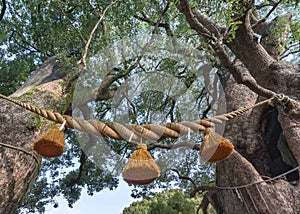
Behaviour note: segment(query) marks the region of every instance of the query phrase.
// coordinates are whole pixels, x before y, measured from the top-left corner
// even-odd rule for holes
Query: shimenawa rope
[[[137,144],[143,140],[159,140],[163,138],[177,138],[183,135],[188,135],[194,132],[204,131],[208,128],[214,127],[216,124],[220,124],[253,108],[266,104],[274,105],[287,98],[283,95],[279,95],[255,104],[237,109],[237,110],[213,117],[200,120],[177,122],[171,122],[158,125],[159,124],[147,124],[143,125],[129,124],[122,124],[115,122],[102,122],[94,119],[86,120],[79,118],[74,118],[68,115],[62,115],[59,113],[46,110],[15,100],[0,94],[0,98],[9,101],[43,117],[54,122],[62,124],[65,123],[65,128],[70,128],[89,133],[94,135],[107,137],[118,140],[124,140],[135,143]]]

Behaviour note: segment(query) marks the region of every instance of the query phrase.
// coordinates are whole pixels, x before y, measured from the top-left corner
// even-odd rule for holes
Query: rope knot
[[[269,105],[274,106],[272,107],[279,106],[283,106],[281,107],[286,108],[287,104],[290,102],[290,98],[287,96],[283,94],[278,94],[274,96],[274,98],[269,101]]]

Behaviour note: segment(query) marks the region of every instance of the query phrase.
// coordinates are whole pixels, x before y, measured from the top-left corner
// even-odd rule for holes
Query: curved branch
[[[215,189],[215,187],[211,186],[197,186],[196,182],[191,178],[187,176],[181,175],[179,171],[175,169],[169,169],[174,172],[178,175],[178,177],[179,179],[186,180],[191,182],[194,188],[193,189],[190,193],[190,197],[194,197],[199,191],[206,191]]]
[[[230,73],[232,74],[234,78],[237,83],[242,84],[246,86],[251,90],[257,94],[264,97],[268,98],[272,97],[276,95],[276,93],[259,85],[253,77],[244,66],[240,60],[236,60],[236,61],[234,64],[233,68]]]
[[[31,48],[35,50],[35,52],[44,53],[32,44],[30,42],[26,41],[26,39],[22,33],[16,30],[12,30],[11,39],[15,41],[17,45],[21,46],[20,47],[32,52],[34,50],[29,49]],[[29,48],[21,44],[16,40],[18,39],[14,37],[15,33],[20,37],[20,41],[24,43],[25,45],[29,46]]]
[[[238,66],[233,62],[232,62],[225,49],[223,40],[218,31],[216,25],[210,24],[209,20],[205,15],[201,15],[196,9],[192,10],[187,0],[180,0],[180,2],[177,6],[180,11],[184,14],[190,26],[200,34],[204,39],[213,49],[215,51],[215,55],[219,58],[224,68],[228,70],[233,75],[237,82],[244,84],[252,90],[262,96],[267,97],[272,97],[275,93],[258,85],[253,77],[257,78],[267,74],[264,71],[275,61],[259,43],[251,26],[250,17],[250,12],[246,11],[244,16],[239,17],[243,21],[243,25],[239,25],[235,39],[234,39],[226,44],[234,53],[242,63],[244,67]],[[251,75],[243,76],[244,70],[248,70]]]
[[[191,182],[194,187],[196,187],[196,182],[191,178],[190,177],[181,175],[178,170],[174,169],[169,169],[174,172],[178,175],[179,180],[180,179],[187,180]]]
[[[258,25],[261,24],[261,23],[266,21],[267,19],[275,10],[283,0],[279,0],[277,3],[273,3],[275,4],[271,6],[273,6],[271,10],[267,13],[265,17],[261,19],[252,26],[252,28],[253,28]]]
[[[5,14],[6,8],[7,8],[6,5],[6,0],[2,0],[2,6],[0,14],[0,22],[2,20]]]
[[[90,35],[86,43],[84,53],[82,59],[82,61],[85,67],[86,67],[86,59],[88,54],[88,50],[92,39],[94,34],[96,31],[99,25],[102,21],[104,17],[104,16],[109,8],[111,7],[116,3],[122,0],[117,0],[111,3],[104,9],[103,14],[101,14],[99,19],[98,21],[90,33]]]
[[[158,27],[164,28],[165,29],[168,36],[174,36],[174,35],[171,29],[169,24],[167,23],[159,23]],[[137,15],[134,15],[135,18],[139,20],[147,23],[153,26],[157,25],[155,24],[157,23],[153,21],[146,17],[142,17]]]
[[[180,0],[177,5],[178,10],[184,14],[190,25],[192,29],[193,29],[197,32],[198,32],[210,45],[212,41],[209,40],[216,40],[215,36],[213,39],[213,33],[208,30],[205,26],[205,22],[204,24],[200,22],[202,20],[198,20],[195,16],[189,4],[188,0]],[[212,27],[208,25],[206,25],[209,27]]]
[[[216,188],[212,186],[197,186],[197,187],[193,189],[190,193],[190,197],[194,197],[199,191],[204,191],[213,190]]]
[[[221,34],[226,31],[226,28],[221,26],[217,23],[213,22],[206,14],[202,13],[197,9],[193,9],[192,12],[196,18],[203,26],[204,27],[212,33],[215,37],[220,38],[221,38]]]

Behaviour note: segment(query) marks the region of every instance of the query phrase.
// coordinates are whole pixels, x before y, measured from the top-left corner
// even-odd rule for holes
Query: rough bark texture
[[[38,175],[41,157],[33,151],[33,142],[40,137],[42,133],[48,129],[50,124],[49,122],[17,106],[0,99],[0,187],[1,191],[0,200],[0,213],[7,214],[15,213],[23,197],[35,181]],[[59,66],[57,62],[57,58],[53,57],[48,60],[36,71],[32,75],[24,86],[14,94],[15,98],[28,103],[36,105],[40,107],[57,111],[61,110],[65,101],[64,97],[63,86],[64,81],[61,79],[62,75],[56,76]]]
[[[280,174],[275,170],[288,171],[281,153],[277,151],[278,142],[273,142],[281,133],[271,132],[273,126],[278,129],[282,133],[297,165],[300,161],[300,102],[300,73],[297,66],[285,61],[278,60],[269,55],[260,43],[252,28],[250,20],[251,12],[244,8],[250,8],[252,1],[237,1],[233,7],[238,21],[244,24],[239,25],[234,38],[230,41],[226,41],[226,31],[204,14],[195,8],[192,8],[187,0],[180,0],[177,7],[185,16],[191,27],[211,46],[222,65],[233,77],[224,85],[228,112],[242,106],[246,106],[266,97],[271,97],[277,94],[282,93],[293,99],[286,105],[277,105],[278,117],[273,122],[265,121],[265,107],[256,108],[241,116],[227,122],[224,135],[233,142],[237,151],[231,158],[217,164],[217,185],[223,187],[233,187],[217,189],[217,202],[213,203],[217,205],[216,210],[220,213],[300,213],[299,176],[297,171],[293,180],[297,180],[296,184],[289,183],[282,177],[272,182],[264,183],[263,179]],[[234,53],[236,58],[233,62],[225,50],[224,44]],[[233,188],[242,185],[250,186],[240,188]],[[274,158],[274,151],[278,157]],[[240,16],[242,10],[245,14]],[[248,185],[253,182],[257,184]]]
[[[195,8],[191,8],[187,0],[179,0],[178,5],[179,11],[183,13],[190,26],[211,46],[224,69],[230,73],[231,77],[224,86],[227,102],[227,110],[230,111],[280,93],[284,94],[293,99],[288,104],[277,106],[279,123],[282,129],[282,133],[293,156],[298,164],[300,163],[300,73],[297,66],[287,62],[274,59],[260,44],[251,27],[250,14],[246,11],[244,16],[239,17],[243,24],[239,25],[234,39],[229,42],[226,38],[226,30],[214,22]],[[236,150],[230,158],[217,164],[217,186],[216,193],[210,197],[218,213],[300,213],[300,190],[298,181],[292,184],[281,177],[271,182],[264,182],[265,179],[275,175],[272,167],[280,168],[278,162],[283,163],[284,157],[273,158],[270,141],[270,136],[266,137],[268,128],[274,124],[264,119],[266,108],[264,105],[227,122],[224,135],[234,143]],[[35,180],[38,172],[40,158],[32,151],[33,142],[48,128],[49,123],[40,119],[27,111],[1,100],[0,105],[0,186],[2,193],[0,197],[0,213],[15,213],[18,206],[23,196]],[[63,90],[65,69],[60,69],[56,58],[51,58],[38,70],[32,75],[24,86],[12,96],[40,107],[58,111],[65,100]],[[100,88],[104,90],[100,98],[107,99],[113,95],[114,91],[106,92],[106,87]],[[236,57],[235,61],[231,60],[226,51],[224,46],[230,49]],[[252,1],[237,1],[246,5],[253,2]],[[110,83],[111,79],[107,78],[106,83]],[[277,147],[277,141],[272,147]],[[239,4],[235,8],[239,10]],[[55,107],[50,103],[56,103]]]
[[[269,183],[261,182],[265,178],[271,176],[270,171],[270,165],[271,161],[265,144],[263,139],[264,133],[260,124],[263,114],[264,107],[261,107],[228,122],[226,125],[224,136],[231,140],[235,144],[235,148],[240,153],[235,153],[232,157],[225,161],[221,162],[217,165],[217,185],[223,187],[235,187],[260,182],[260,183],[239,188],[219,189],[217,191],[218,199],[220,206],[218,210],[221,213],[300,213],[299,186],[291,184],[282,178]],[[225,91],[227,96],[228,110],[235,109],[242,105],[248,105],[255,101],[257,96],[243,85],[239,85],[230,81]],[[279,165],[274,166],[279,168]]]

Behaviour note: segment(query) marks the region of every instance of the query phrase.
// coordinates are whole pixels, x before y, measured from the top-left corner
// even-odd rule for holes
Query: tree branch
[[[5,14],[6,8],[6,0],[2,0],[2,6],[0,14],[0,22],[2,20]]]
[[[203,26],[205,28],[211,33],[214,34],[215,37],[220,38],[221,38],[221,34],[226,31],[226,28],[221,26],[218,24],[212,21],[206,14],[202,13],[197,9],[192,9],[192,12],[193,14],[196,18]]]
[[[150,39],[146,45],[142,48],[134,63],[125,70],[124,71],[120,71],[120,69],[116,68],[112,68],[101,83],[99,87],[95,89],[87,96],[82,100],[81,99],[81,103],[78,103],[79,105],[85,103],[95,100],[98,101],[103,100],[107,100],[113,98],[117,90],[118,89],[108,89],[113,82],[128,75],[128,74],[138,66],[143,57],[145,53],[151,45],[154,39],[155,35],[153,34],[152,35]],[[80,70],[83,71],[86,66],[86,58],[88,53],[88,49],[93,36],[98,26],[102,20],[107,10],[114,4],[121,0],[117,0],[110,4],[104,11],[102,15],[99,20],[90,34],[90,36],[86,44],[85,51],[83,56],[81,60],[82,60],[84,67],[84,68]],[[170,3],[170,1],[169,1],[164,9],[160,18],[156,23],[154,27],[153,33],[157,30],[158,26],[159,28],[160,21],[165,15],[169,7]],[[115,75],[116,72],[120,72],[116,74]]]
[[[177,7],[179,11],[183,13],[186,17],[192,29],[196,30],[208,43],[209,44],[212,42],[211,39],[214,40],[212,36],[212,33],[206,28],[205,28],[203,24],[199,22],[199,21],[195,16],[192,11],[188,2],[188,0],[181,0],[177,3]]]
[[[200,149],[200,145],[198,144],[196,144],[188,142],[181,142],[176,144],[172,143],[165,145],[167,144],[154,143],[149,146],[148,145],[148,150],[150,151],[156,148],[171,150],[169,149],[175,149],[185,147],[192,148],[194,150],[199,151]]]
[[[237,83],[242,84],[246,86],[251,90],[257,94],[264,97],[269,98],[270,98],[276,95],[276,93],[259,85],[240,60],[236,60],[233,66],[232,70],[230,70],[230,72],[233,76]]]
[[[190,193],[190,197],[195,197],[196,194],[200,191],[206,191],[213,190],[216,188],[213,186],[197,186],[197,187],[193,189]]]
[[[258,25],[261,24],[261,23],[266,21],[267,19],[275,10],[283,0],[279,0],[279,1],[273,4],[272,6],[273,6],[271,10],[267,13],[265,17],[261,19],[252,26],[252,28],[253,28]]]
[[[267,68],[271,63],[275,61],[265,50],[259,43],[251,27],[250,20],[250,14],[248,10],[245,15],[241,17],[244,24],[240,25],[236,33],[236,38],[231,42],[227,43],[228,47],[233,51],[243,64],[243,67],[239,66],[231,61],[226,51],[221,37],[218,28],[210,22],[204,15],[200,15],[196,10],[192,10],[187,0],[181,0],[177,6],[180,11],[184,14],[191,27],[198,32],[213,49],[215,51],[215,55],[220,59],[222,66],[226,69],[233,75],[237,82],[244,84],[252,90],[260,95],[268,98],[274,96],[275,93],[262,87],[256,83],[255,79],[249,75],[244,75],[246,69],[250,71],[245,73],[249,73],[262,76],[261,71]],[[247,52],[244,52],[246,48]]]
[[[174,36],[173,32],[172,32],[169,24],[167,23],[159,23],[158,27],[164,28],[165,29],[168,36]],[[136,15],[134,15],[135,18],[139,20],[147,23],[153,26],[157,25],[155,24],[157,23],[148,19],[150,18],[143,16],[143,17]]]
[[[104,17],[104,16],[109,8],[111,7],[116,3],[122,0],[117,0],[115,1],[110,4],[104,9],[103,14],[101,14],[99,19],[98,21],[92,30],[88,39],[86,43],[84,53],[82,59],[82,61],[84,65],[85,68],[86,66],[86,59],[88,54],[88,50],[92,39],[94,34],[96,31],[99,25],[102,21]]]
[[[62,8],[60,8],[62,13],[63,13],[69,23],[79,36],[83,43],[86,44],[87,42],[83,36],[78,29],[74,26],[72,22],[68,17],[68,16]],[[63,2],[64,1],[61,1],[61,5]]]
[[[42,53],[42,51],[38,49],[38,48],[31,44],[25,39],[23,34],[16,30],[13,30],[11,35],[11,39],[12,37],[18,45],[23,48],[32,52],[32,51],[34,51],[29,48],[25,46],[20,44],[14,36],[15,32],[20,38],[21,42],[22,42],[26,45],[32,48],[37,52]]]
[[[295,54],[300,52],[300,43],[295,43],[297,44],[293,44],[287,47],[286,47],[285,51],[281,54],[283,56],[280,56],[280,60],[281,60],[287,57],[292,54]],[[296,47],[297,47],[299,48],[295,50]]]
[[[196,182],[191,178],[190,177],[181,175],[178,170],[174,169],[169,169],[174,172],[178,175],[179,180],[180,179],[186,180],[191,182],[194,187],[196,187]]]

